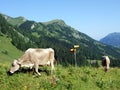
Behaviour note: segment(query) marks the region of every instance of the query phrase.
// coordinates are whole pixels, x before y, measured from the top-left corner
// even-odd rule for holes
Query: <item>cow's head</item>
[[[13,75],[12,74],[20,69],[20,65],[18,61],[16,60],[14,60],[9,71],[8,72],[9,75]]]

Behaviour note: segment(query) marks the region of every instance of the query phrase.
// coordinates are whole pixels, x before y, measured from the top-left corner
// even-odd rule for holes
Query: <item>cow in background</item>
[[[110,66],[110,60],[108,56],[102,56],[102,65],[105,69],[105,73],[106,72],[109,70]]]
[[[43,66],[47,65],[51,66],[51,73],[53,69],[54,71],[54,60],[55,62],[54,54],[54,50],[51,48],[42,49],[40,48],[29,48],[29,49],[25,51],[25,52],[18,60],[14,60],[9,71],[9,74],[12,74],[20,69],[20,68],[25,66],[26,67],[30,67],[31,69],[34,68],[36,73],[39,75],[41,75],[38,71],[39,66]]]

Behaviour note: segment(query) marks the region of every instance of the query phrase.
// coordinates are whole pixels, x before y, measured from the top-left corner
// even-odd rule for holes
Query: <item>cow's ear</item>
[[[18,60],[14,60],[12,63],[12,66],[15,66],[17,61]]]

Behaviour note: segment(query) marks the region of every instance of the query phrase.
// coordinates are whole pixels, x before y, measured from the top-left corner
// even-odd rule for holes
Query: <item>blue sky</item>
[[[46,22],[55,19],[60,19],[64,20],[67,25],[69,25],[79,31],[88,35],[94,39],[98,40],[110,33],[116,32],[120,32],[120,0],[1,0],[0,3],[0,13],[2,13],[8,15],[12,17],[16,17],[21,16],[25,17],[26,19],[33,20],[39,22]]]

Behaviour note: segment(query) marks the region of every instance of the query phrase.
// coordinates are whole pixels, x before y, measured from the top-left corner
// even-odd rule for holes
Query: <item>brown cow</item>
[[[109,68],[110,62],[110,60],[108,56],[102,56],[102,65],[105,69],[106,73],[108,71],[110,67]]]
[[[44,49],[36,48],[38,49],[30,48],[29,49],[25,51],[25,52],[18,60],[14,60],[11,67],[9,71],[10,74],[12,74],[16,71],[20,69],[20,68],[26,66],[24,67],[28,67],[33,68],[34,67],[37,74],[40,75],[41,75],[38,71],[39,66],[43,66],[47,65],[51,66],[51,71],[54,70],[54,60],[55,62],[54,54],[54,50],[51,48]]]

